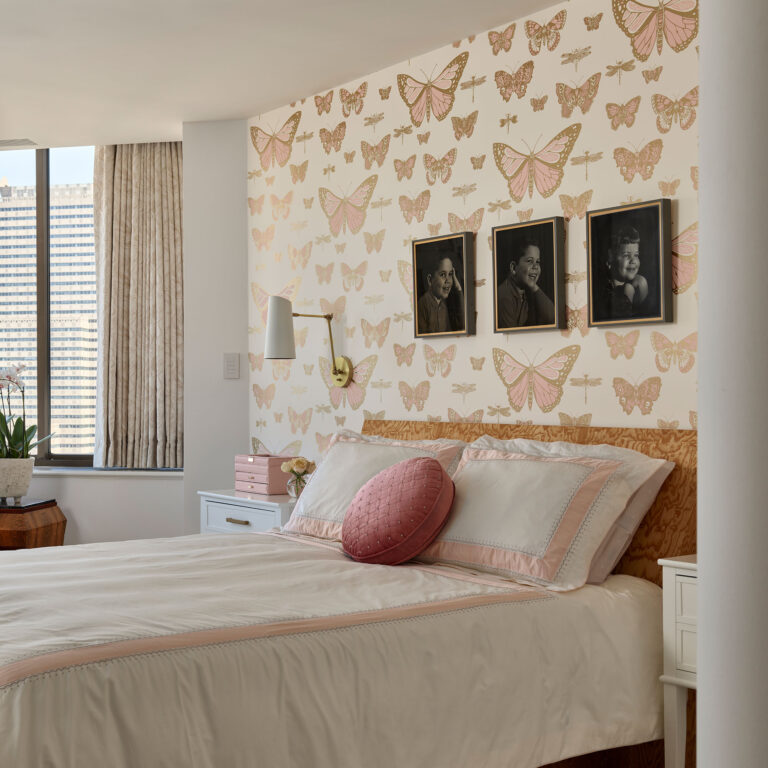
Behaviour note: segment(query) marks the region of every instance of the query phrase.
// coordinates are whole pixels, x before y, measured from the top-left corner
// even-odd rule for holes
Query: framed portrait
[[[501,333],[517,331],[562,329],[566,327],[564,283],[565,226],[563,216],[494,227],[492,231],[494,303],[494,332]]]
[[[672,322],[671,239],[671,202],[668,198],[587,212],[588,288],[588,325],[593,326]]]
[[[474,235],[471,231],[412,241],[414,316],[414,337],[474,335],[475,331],[474,276]]]

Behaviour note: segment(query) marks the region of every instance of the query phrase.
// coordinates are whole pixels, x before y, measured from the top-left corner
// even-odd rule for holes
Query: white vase
[[[7,498],[13,498],[18,503],[22,496],[27,494],[31,480],[35,460],[34,456],[29,458],[0,459],[0,499]]]

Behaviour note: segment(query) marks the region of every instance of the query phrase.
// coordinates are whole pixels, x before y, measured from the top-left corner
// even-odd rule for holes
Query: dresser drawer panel
[[[208,501],[206,505],[205,526],[208,530],[213,531],[237,533],[266,531],[281,525],[281,515],[279,509],[266,509],[246,508],[213,501]]]
[[[678,625],[676,632],[676,668],[681,671],[685,672],[696,673],[697,669],[697,633],[695,627],[683,625]]]
[[[696,578],[677,574],[675,586],[676,606],[676,618],[678,622],[683,622],[695,625],[697,620],[697,582]]]

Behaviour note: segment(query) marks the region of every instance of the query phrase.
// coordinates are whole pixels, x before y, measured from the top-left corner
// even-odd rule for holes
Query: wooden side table
[[[66,526],[66,518],[58,507],[55,499],[44,500],[22,497],[19,504],[12,504],[5,500],[0,500],[0,550],[19,549],[62,545]]]

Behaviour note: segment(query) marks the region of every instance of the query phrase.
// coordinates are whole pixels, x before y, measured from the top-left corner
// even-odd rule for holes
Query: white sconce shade
[[[270,296],[268,302],[268,310],[266,328],[266,337],[264,359],[296,359],[292,306],[291,301],[279,296]]]

